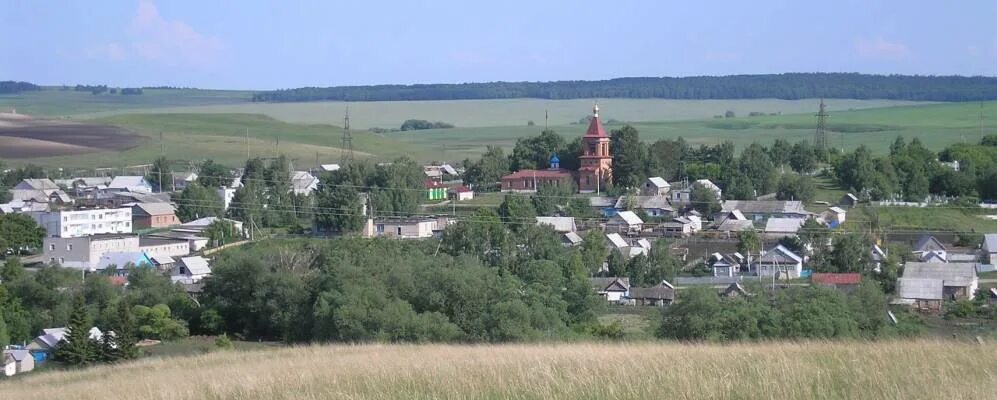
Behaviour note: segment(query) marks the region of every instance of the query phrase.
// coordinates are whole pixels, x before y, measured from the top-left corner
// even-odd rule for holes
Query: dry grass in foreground
[[[935,341],[871,343],[779,343],[716,345],[644,344],[581,344],[468,346],[452,345],[408,345],[314,346],[243,352],[222,352],[182,358],[146,359],[122,365],[63,372],[45,372],[0,383],[0,393],[4,399],[291,399],[397,398],[590,399],[698,398],[835,399],[992,399],[997,390],[997,344],[978,344]]]

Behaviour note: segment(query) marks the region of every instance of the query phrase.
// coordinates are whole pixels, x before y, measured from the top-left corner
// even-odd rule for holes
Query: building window
[[[67,243],[67,251],[71,251],[73,250],[73,246],[70,242],[68,245]]]
[[[51,243],[49,247],[51,252],[55,250],[55,244],[53,243]]]
[[[383,234],[384,232],[384,225],[382,224],[378,224],[376,227],[376,231],[379,233]]]
[[[400,226],[396,228],[397,235],[400,236],[402,235],[402,229]]]

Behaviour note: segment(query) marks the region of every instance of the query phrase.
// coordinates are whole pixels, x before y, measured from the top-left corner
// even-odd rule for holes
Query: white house
[[[729,255],[723,255],[720,253],[713,253],[708,260],[713,271],[713,276],[718,277],[733,277],[738,275],[742,264],[746,261],[745,257],[736,252]]]
[[[758,276],[774,276],[780,279],[792,279],[799,278],[802,274],[803,258],[780,244],[770,250],[763,252],[762,256],[755,263],[754,268]]]
[[[646,239],[641,239],[634,242],[633,243],[629,242],[618,233],[610,233],[606,235],[606,239],[611,249],[617,251],[626,259],[634,257],[638,255],[648,255],[651,248],[650,242]]]
[[[647,196],[659,196],[666,195],[670,188],[670,184],[666,180],[661,177],[650,177],[645,181],[640,194]]]
[[[590,281],[595,292],[609,302],[618,302],[624,299],[628,296],[630,287],[629,278],[625,277],[592,277]]]
[[[428,238],[433,236],[435,231],[440,231],[446,227],[451,221],[444,218],[416,217],[414,218],[382,218],[372,219],[368,218],[362,232],[363,236],[369,238],[382,236],[397,239],[415,239]]]
[[[609,219],[606,224],[606,229],[611,231],[636,234],[642,231],[643,227],[643,222],[633,211],[620,211]]]
[[[217,193],[222,203],[223,207],[223,211],[227,210],[238,188],[226,186],[222,186],[217,189]]]
[[[152,193],[152,185],[142,176],[115,176],[107,186],[107,191],[113,192],[122,191],[146,193]]]
[[[541,216],[536,218],[537,225],[550,225],[555,231],[563,233],[576,231],[575,219],[572,217],[555,217]]]
[[[113,252],[136,252],[140,250],[140,237],[133,235],[105,234],[80,237],[65,238],[53,237],[44,239],[43,246],[43,255],[45,260],[59,264],[64,267],[88,270],[92,270],[99,262],[103,255]]]
[[[8,349],[3,351],[4,375],[9,376],[30,371],[34,369],[34,359],[29,350],[23,349]]]
[[[984,239],[983,244],[981,249],[983,254],[982,255],[983,261],[988,264],[994,265],[997,264],[997,233],[990,233],[984,235]]]
[[[225,218],[211,217],[205,217],[185,223],[172,230],[172,231],[192,233],[199,233],[208,228],[212,224],[218,221],[224,221],[232,224],[236,231],[243,232],[243,223],[239,221]]]
[[[191,257],[182,257],[174,265],[170,273],[171,281],[177,283],[193,284],[199,282],[206,277],[210,275],[211,271],[208,260],[200,256],[193,256]]]
[[[29,213],[40,226],[46,230],[47,237],[79,237],[99,234],[132,233],[132,210],[129,206],[120,208],[105,208],[39,212]]]
[[[452,188],[448,191],[451,198],[457,201],[464,201],[473,199],[474,195],[473,190],[465,186],[459,186]]]
[[[291,190],[294,194],[307,196],[318,189],[319,179],[307,171],[292,171],[290,174],[291,185],[292,189]]]

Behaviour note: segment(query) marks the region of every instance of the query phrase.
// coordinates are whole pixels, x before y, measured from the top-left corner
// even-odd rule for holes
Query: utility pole
[[[353,160],[353,151],[350,124],[349,108],[347,106],[345,110],[344,123],[344,129],[342,139],[341,157],[340,164],[342,168],[346,163]]]
[[[822,98],[819,105],[819,111],[816,115],[817,117],[817,125],[814,140],[814,146],[819,150],[826,150],[828,146],[826,132],[826,118],[828,115],[826,111],[826,107]]]

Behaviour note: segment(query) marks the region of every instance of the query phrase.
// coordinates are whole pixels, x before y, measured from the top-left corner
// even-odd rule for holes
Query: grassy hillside
[[[43,90],[16,94],[0,94],[0,112],[6,112],[15,107],[19,113],[38,116],[60,118],[89,113],[112,112],[123,112],[127,110],[177,106],[200,106],[216,104],[229,104],[247,102],[251,99],[252,92],[213,90],[187,89],[146,89],[142,95],[125,95],[104,93],[99,95],[93,95],[89,92],[63,91],[56,88],[48,87]]]
[[[997,345],[935,341],[863,343],[788,343],[709,345],[651,344],[576,344],[472,346],[439,345],[346,345],[302,347],[244,352],[220,352],[190,357],[147,359],[123,365],[74,371],[29,374],[0,383],[0,393],[15,399],[277,399],[334,398],[422,399],[437,398],[544,399],[680,398],[887,399],[992,398],[997,359],[981,355],[997,353]]]
[[[128,114],[99,119],[94,122],[117,125],[140,134],[148,138],[144,143],[132,149],[114,153],[99,153],[76,156],[54,157],[10,161],[28,162],[65,167],[78,167],[85,168],[130,165],[148,163],[160,154],[160,131],[168,159],[199,160],[208,158],[232,166],[241,165],[246,158],[246,129],[249,129],[249,156],[272,157],[278,152],[277,137],[280,137],[279,152],[299,160],[296,166],[310,167],[315,165],[316,155],[322,163],[336,162],[340,159],[342,128],[328,125],[304,125],[290,124],[262,115],[240,114]],[[356,157],[368,157],[375,153],[380,157],[390,158],[409,153],[411,149],[400,148],[395,141],[367,132],[360,131],[353,134],[353,146]]]
[[[396,129],[407,119],[422,119],[452,123],[459,127],[470,128],[503,126],[524,127],[532,120],[538,126],[543,126],[546,109],[550,125],[565,125],[573,123],[590,114],[594,102],[598,101],[604,118],[625,121],[668,121],[710,118],[730,110],[745,116],[752,112],[792,114],[816,112],[817,99],[791,100],[766,99],[746,100],[678,100],[656,99],[586,99],[564,100],[522,99],[499,99],[495,100],[396,101],[358,102],[256,103],[247,103],[128,109],[79,114],[75,118],[93,118],[125,113],[241,113],[262,114],[293,123],[342,125],[346,107],[350,109],[352,127],[362,129],[373,127]],[[831,113],[848,110],[923,104],[918,102],[883,100],[859,100],[841,99],[829,104]]]

